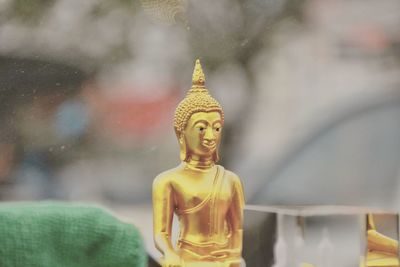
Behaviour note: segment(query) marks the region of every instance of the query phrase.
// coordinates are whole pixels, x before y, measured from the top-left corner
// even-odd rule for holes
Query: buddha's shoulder
[[[156,176],[153,182],[153,186],[160,185],[164,185],[172,183],[175,179],[177,175],[181,171],[179,166],[165,171]]]
[[[236,174],[233,172],[229,170],[225,169],[225,174],[227,178],[233,182],[238,183],[240,183],[240,177]]]

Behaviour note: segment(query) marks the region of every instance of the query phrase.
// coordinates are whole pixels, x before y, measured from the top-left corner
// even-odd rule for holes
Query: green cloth
[[[132,225],[121,222],[106,211],[98,207],[81,205],[49,202],[41,203],[10,203],[0,204],[0,267],[142,267],[147,266],[147,255],[143,245],[141,237],[137,229]]]

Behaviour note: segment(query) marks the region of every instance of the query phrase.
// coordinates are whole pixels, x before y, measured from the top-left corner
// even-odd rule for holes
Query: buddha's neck
[[[208,157],[201,157],[193,155],[192,155],[188,161],[186,161],[186,165],[191,169],[198,170],[206,170],[210,169],[215,165],[212,156]]]

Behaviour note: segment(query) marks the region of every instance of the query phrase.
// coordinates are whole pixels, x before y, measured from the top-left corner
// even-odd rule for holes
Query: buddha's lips
[[[216,142],[214,141],[204,141],[203,140],[202,145],[210,149],[212,149],[216,147]]]

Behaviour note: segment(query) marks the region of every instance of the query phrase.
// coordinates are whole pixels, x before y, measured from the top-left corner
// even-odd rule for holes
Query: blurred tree
[[[33,1],[27,0],[13,0],[10,7],[9,14],[8,18],[15,18],[22,22],[32,25],[32,24],[36,24],[40,22],[40,19],[43,15],[57,0],[37,0]]]

